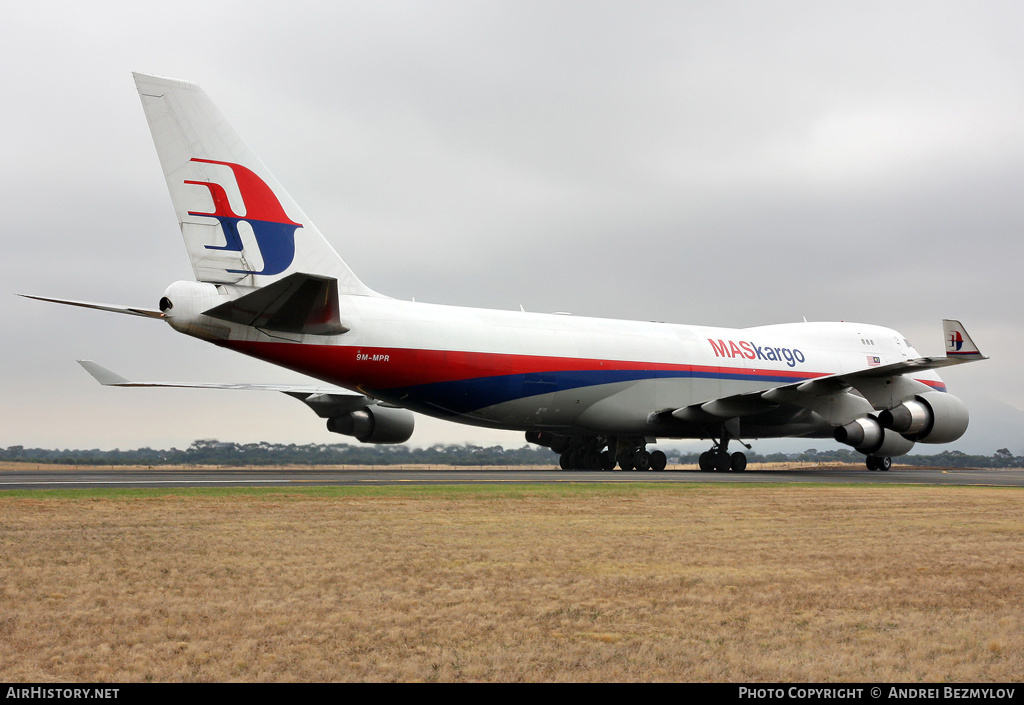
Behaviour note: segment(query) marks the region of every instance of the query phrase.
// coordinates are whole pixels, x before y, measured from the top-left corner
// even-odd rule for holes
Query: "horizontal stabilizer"
[[[247,326],[282,332],[318,335],[336,335],[349,331],[340,321],[337,279],[304,273],[295,273],[232,301],[217,306],[203,313],[212,317]]]
[[[30,295],[18,294],[23,297],[43,301],[75,306],[144,317],[155,318],[159,319],[164,317],[163,311],[117,305],[103,304]]]

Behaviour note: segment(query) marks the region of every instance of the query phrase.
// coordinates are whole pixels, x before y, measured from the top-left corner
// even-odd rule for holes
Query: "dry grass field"
[[[1024,494],[1016,490],[977,487],[682,485],[269,490],[9,492],[0,494],[0,681],[895,681],[1021,681],[1024,669]]]

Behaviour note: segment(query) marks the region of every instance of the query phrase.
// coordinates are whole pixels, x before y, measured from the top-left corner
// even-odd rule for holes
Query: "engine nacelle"
[[[929,443],[948,443],[958,440],[965,432],[969,424],[969,415],[966,405],[958,398],[950,394],[941,392],[927,392],[907,401],[892,409],[881,412],[878,419],[881,426],[899,433],[910,440]]]
[[[882,457],[890,457],[903,455],[909,452],[915,445],[913,441],[891,430],[882,427],[877,420],[872,417],[862,417],[850,423],[835,429],[834,436],[837,441],[852,446],[858,451],[867,455]]]
[[[355,436],[360,442],[380,444],[403,443],[411,437],[414,429],[414,416],[409,410],[377,406],[356,410],[327,420],[328,431],[345,435]]]

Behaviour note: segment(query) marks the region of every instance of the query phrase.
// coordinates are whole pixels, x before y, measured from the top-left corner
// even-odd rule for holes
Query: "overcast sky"
[[[924,354],[942,354],[941,318],[959,318],[991,360],[944,372],[951,391],[971,405],[972,428],[953,448],[987,454],[1002,446],[1024,454],[1024,385],[1018,352],[1024,344],[1024,41],[1024,4],[1017,2],[596,2],[592,0],[487,2],[136,2],[8,2],[0,26],[3,225],[0,444],[66,448],[186,447],[196,438],[290,443],[345,442],[302,404],[276,393],[101,388],[74,361],[91,358],[130,378],[171,381],[297,382],[298,376],[177,334],[163,323],[25,300],[17,292],[153,307],[168,284],[192,275],[130,71],[188,79],[202,86],[366,284],[393,297],[441,303],[738,327],[802,320],[855,320],[898,328]],[[474,429],[419,417],[412,443],[465,442],[519,446],[522,434]],[[831,441],[797,441],[796,449],[839,447]],[[780,444],[763,440],[754,449],[769,453]]]

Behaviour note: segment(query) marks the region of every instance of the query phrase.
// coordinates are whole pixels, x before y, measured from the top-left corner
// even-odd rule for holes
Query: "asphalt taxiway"
[[[741,473],[706,473],[693,470],[676,470],[637,472],[566,471],[543,468],[514,470],[490,468],[428,469],[378,466],[372,469],[265,468],[146,469],[53,469],[0,471],[0,490],[31,489],[191,487],[259,487],[508,484],[606,483],[745,483],[852,483],[1024,487],[1024,468],[997,469],[896,467],[887,472],[875,472],[853,467],[806,467],[794,469],[749,470]]]

